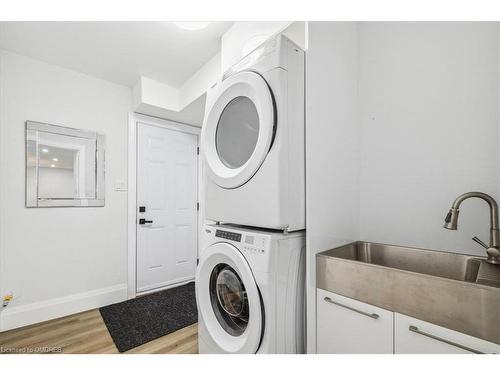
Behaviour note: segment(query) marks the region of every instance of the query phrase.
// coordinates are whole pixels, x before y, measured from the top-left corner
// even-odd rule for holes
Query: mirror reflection
[[[26,128],[26,207],[75,206],[104,206],[104,136],[98,133],[27,121]]]

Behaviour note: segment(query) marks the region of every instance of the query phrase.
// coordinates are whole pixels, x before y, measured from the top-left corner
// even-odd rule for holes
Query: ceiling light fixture
[[[46,148],[43,148],[41,151],[45,153],[48,153],[50,151]]]
[[[51,159],[55,162],[60,161],[58,160],[60,159],[56,158]]]
[[[195,31],[196,30],[200,30],[205,28],[212,22],[193,22],[187,21],[189,22],[172,22],[177,26],[185,30]]]
[[[51,168],[55,168],[55,165],[53,164],[50,165]]]

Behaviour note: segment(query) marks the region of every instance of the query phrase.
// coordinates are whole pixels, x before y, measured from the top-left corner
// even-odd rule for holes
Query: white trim
[[[128,299],[136,298],[136,205],[137,201],[136,196],[136,158],[137,154],[136,145],[137,130],[136,123],[137,114],[130,113],[128,126],[129,130],[128,155],[128,183],[127,226],[127,293]]]
[[[127,217],[128,227],[127,256],[127,293],[128,299],[136,298],[136,295],[149,293],[150,291],[137,292],[136,271],[136,247],[137,243],[136,234],[137,184],[137,123],[160,127],[190,134],[194,134],[198,136],[198,148],[201,129],[195,126],[148,116],[141,114],[131,112],[129,115],[129,122],[128,126],[129,130],[128,145],[128,196]],[[200,157],[198,160],[198,202],[200,202],[201,196],[201,172]],[[202,222],[200,209],[198,213],[198,237],[197,245],[199,248],[201,233],[200,227]],[[159,289],[165,289],[168,287],[159,287]]]
[[[69,315],[123,301],[127,299],[127,284],[119,284],[114,286],[47,300],[19,306],[15,306],[4,309],[0,323],[0,331],[4,331],[37,323]]]
[[[189,277],[179,278],[174,280],[170,280],[165,282],[162,282],[155,284],[148,285],[146,288],[137,288],[136,296],[144,293],[148,293],[153,291],[157,291],[170,288],[171,286],[175,285],[179,285],[194,280],[194,276],[187,276]]]
[[[135,296],[141,296],[160,291],[169,289],[188,284],[188,283],[193,282],[195,281],[195,277],[188,277],[186,278],[178,279],[174,281],[167,283],[169,284],[159,286],[152,289],[149,289],[141,292],[137,292]]]

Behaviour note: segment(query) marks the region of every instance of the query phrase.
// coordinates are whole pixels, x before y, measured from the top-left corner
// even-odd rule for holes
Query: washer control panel
[[[232,243],[244,256],[249,257],[258,262],[253,265],[262,270],[267,270],[267,260],[270,255],[271,236],[267,234],[259,233],[255,231],[243,231],[233,230],[230,228],[215,228],[207,226],[204,231],[209,235],[223,240]]]
[[[223,230],[217,229],[215,235],[215,237],[218,237],[237,242],[241,242],[242,234]]]
[[[266,239],[265,237],[247,234],[245,234],[243,243],[241,248],[244,252],[255,253],[264,253],[265,251],[266,243]]]

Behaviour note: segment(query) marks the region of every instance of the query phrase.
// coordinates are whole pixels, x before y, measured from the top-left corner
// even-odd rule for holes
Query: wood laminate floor
[[[107,329],[98,309],[95,309],[26,327],[0,333],[0,353],[41,353],[39,352],[93,354],[108,353],[119,353]],[[198,353],[197,324],[194,324],[130,350],[125,353],[137,353],[193,354]]]

